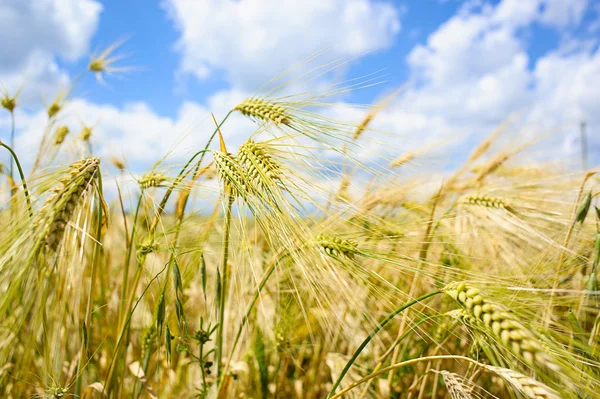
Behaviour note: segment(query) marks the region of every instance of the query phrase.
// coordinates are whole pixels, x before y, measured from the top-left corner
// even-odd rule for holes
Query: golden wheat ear
[[[43,240],[45,246],[55,251],[60,243],[64,234],[65,229],[71,218],[83,194],[93,183],[97,175],[99,169],[100,161],[97,157],[91,157],[71,164],[66,175],[54,189],[54,194],[47,199],[46,203],[40,212],[40,218],[37,223],[37,229]]]

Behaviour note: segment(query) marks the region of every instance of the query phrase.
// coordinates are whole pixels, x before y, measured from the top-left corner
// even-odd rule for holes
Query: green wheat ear
[[[54,143],[55,145],[59,145],[63,143],[65,139],[69,132],[69,128],[64,125],[60,125],[62,126],[58,126],[55,132],[55,136]]]
[[[469,287],[465,282],[457,282],[448,284],[442,291],[458,302],[465,310],[467,320],[477,326],[481,326],[495,337],[510,351],[525,361],[528,365],[557,372],[561,372],[561,367],[553,361],[546,351],[537,334],[525,327],[515,314],[503,306],[487,299],[481,294],[479,289]]]
[[[218,175],[225,185],[231,189],[232,198],[239,196],[245,197],[248,192],[248,179],[245,171],[236,158],[229,153],[218,151],[212,151],[213,158]]]
[[[290,125],[292,120],[287,111],[287,109],[276,103],[260,98],[250,98],[243,101],[236,106],[234,110],[239,112],[248,117],[261,120],[265,122],[270,122],[277,124]]]
[[[239,164],[245,168],[248,178],[255,187],[261,192],[266,189],[271,188],[281,179],[281,171],[279,163],[275,161],[269,153],[269,148],[262,143],[256,143],[250,139],[239,148],[238,157]]]
[[[160,173],[152,171],[144,175],[137,181],[141,189],[144,190],[154,187],[160,187],[162,183],[167,179],[164,173]]]
[[[458,203],[469,205],[476,205],[484,207],[493,208],[506,209],[510,209],[509,204],[505,200],[501,198],[482,195],[469,195],[462,198]]]
[[[320,245],[327,255],[337,258],[343,256],[348,258],[353,259],[358,252],[358,247],[356,243],[350,240],[343,239],[339,237],[335,236],[324,235],[320,235],[316,237],[316,242]]]

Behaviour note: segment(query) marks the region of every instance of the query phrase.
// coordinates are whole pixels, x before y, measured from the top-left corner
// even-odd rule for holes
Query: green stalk
[[[153,234],[159,221],[160,216],[166,205],[171,194],[183,179],[185,172],[197,156],[201,155],[196,167],[197,172],[211,143],[218,131],[233,111],[229,112],[214,131],[203,150],[199,151],[192,156],[180,171],[176,179],[166,193],[159,205],[157,214],[154,219],[149,232],[151,236]],[[141,274],[142,262],[138,263],[131,296],[126,302],[126,308],[129,315],[127,321],[121,325],[120,337],[114,350],[113,358],[106,382],[111,385],[112,376],[114,372],[114,361],[117,354],[132,313],[134,309],[131,309]],[[133,230],[132,237],[128,254],[129,260],[131,256],[131,249],[133,246]],[[123,316],[126,314],[123,311]],[[126,294],[125,290],[123,293]],[[169,265],[167,264],[165,268]]]
[[[208,150],[205,149],[194,154],[192,157],[181,170],[176,179],[168,190],[161,202],[149,230],[150,235],[152,238],[159,221],[160,216],[166,205],[171,194],[183,179],[185,177],[184,173],[192,162],[198,155],[203,154],[199,162],[201,162],[205,154]],[[141,271],[146,255],[143,255],[142,259],[138,261],[138,267],[137,267],[131,294],[129,299],[127,302],[127,311],[131,308],[139,282],[141,275]],[[130,249],[128,252],[128,257],[130,260],[131,253],[131,249],[133,246],[133,230],[132,233],[132,239],[130,245]],[[142,199],[143,191],[140,195],[140,200]],[[139,208],[140,201],[138,201],[138,206]],[[136,227],[133,225],[132,230]]]
[[[417,363],[426,361],[443,360],[463,360],[475,365],[476,366],[482,368],[487,367],[482,363],[480,363],[473,359],[459,355],[439,355],[435,356],[429,356],[412,359],[397,363],[373,373],[353,383],[343,390],[331,397],[331,391],[327,399],[335,399],[339,398],[357,386],[391,370],[396,369]]]
[[[198,171],[206,153],[209,151],[209,147],[221,126],[222,126],[231,114],[233,110],[228,112],[228,113],[225,117],[219,124],[210,137],[204,149],[194,154],[186,164],[181,170],[172,186],[168,190],[160,204],[158,209],[158,213],[153,222],[150,228],[150,233],[152,234],[157,225],[160,214],[166,205],[169,198],[171,194],[174,189],[180,182],[183,178],[183,175],[185,171],[196,157],[201,154],[200,160],[198,162],[192,176],[195,176]],[[187,198],[186,200],[186,206],[187,204]]]
[[[386,352],[383,356],[381,356],[377,364],[373,370],[373,372],[377,372],[383,364],[386,357],[391,353],[395,346],[399,344],[402,341],[422,324],[433,319],[442,317],[446,317],[446,314],[436,314],[434,315],[428,316],[421,319],[414,324],[399,337],[395,341],[392,345],[392,347],[388,348]],[[358,399],[362,399],[367,393],[370,384],[367,384],[360,395]]]
[[[13,149],[4,143],[0,139],[0,145],[8,150],[11,154],[14,160],[19,172],[22,184],[24,190],[24,194],[28,207],[29,211],[29,215],[33,218],[33,212],[28,190],[24,174],[17,156]]]
[[[15,123],[14,110],[10,112],[11,116],[11,135],[10,144],[11,148],[14,148],[14,141],[15,127]],[[14,161],[11,157],[10,168],[10,174],[11,180],[15,181],[14,180],[13,170],[14,166]],[[12,196],[12,189],[11,191],[11,198]]]
[[[233,355],[241,337],[244,328],[249,319],[255,305],[261,293],[270,277],[273,273],[277,264],[285,257],[290,254],[286,251],[284,254],[277,256],[267,269],[264,276],[261,280],[248,307],[248,308],[244,317],[242,320],[232,346],[230,358],[234,356]],[[227,364],[224,373],[226,374],[228,366]]]
[[[223,253],[221,269],[222,269],[221,280],[221,289],[218,304],[219,314],[218,318],[216,350],[217,370],[217,382],[220,383],[222,375],[223,338],[225,310],[225,304],[226,300],[229,269],[228,264],[229,240],[233,199],[231,192],[227,192],[227,207],[225,215],[225,222],[223,234]]]
[[[87,360],[86,358],[88,350],[87,346],[91,336],[91,328],[92,300],[94,289],[96,285],[96,265],[99,261],[101,248],[100,241],[101,243],[103,209],[102,204],[102,183],[101,174],[98,172],[98,187],[97,218],[96,241],[94,242],[95,250],[93,254],[90,284],[88,291],[88,298],[84,326],[84,336],[87,337],[83,343],[82,341],[82,348],[78,366],[77,377],[75,387],[75,397],[80,397],[83,371]]]
[[[139,388],[137,388],[138,380],[137,378],[134,382],[134,384],[131,397],[134,398],[139,398],[144,387],[144,384],[142,383]],[[152,349],[153,348],[149,347],[146,352],[144,356],[143,368],[144,372],[145,373],[146,373],[148,368],[152,353]],[[137,395],[136,393],[137,390]]]
[[[178,246],[181,228],[185,213],[185,209],[189,196],[188,194],[185,198],[181,213],[178,215],[176,223],[175,236],[174,240],[175,244],[171,249],[171,253],[167,272],[167,276],[170,275],[171,269],[171,265],[175,260],[175,250]],[[149,349],[146,354],[144,359],[143,370],[145,374],[147,374],[149,363],[151,357],[152,351]],[[166,289],[169,279],[166,278],[161,291],[161,295],[165,296]],[[134,396],[137,380],[132,393],[132,398],[139,397],[143,388],[143,384],[139,389],[136,396]],[[206,385],[204,369],[201,365],[201,368],[204,387]],[[200,344],[200,351],[199,355],[201,360],[203,355],[203,346]],[[202,161],[202,159],[197,163],[196,172]],[[192,160],[190,160],[182,172],[186,170]],[[156,316],[152,323],[156,325]],[[196,175],[192,175],[192,182],[195,176]],[[159,337],[162,331],[158,331]],[[204,156],[204,151],[201,152]]]
[[[124,265],[123,284],[121,298],[125,298],[127,294],[128,277],[129,273],[129,268],[132,252],[132,248],[134,244],[134,239],[136,231],[137,221],[142,200],[143,196],[143,191],[139,196],[133,221],[132,229],[130,237],[129,244],[127,251]],[[121,324],[124,317],[124,311],[125,301],[121,301],[119,312],[119,323]]]
[[[141,301],[152,284],[166,269],[168,265],[168,263],[163,266],[163,267],[148,283],[137,300],[133,305],[133,307],[129,313],[127,318],[122,328],[114,350],[110,361],[108,374],[105,382],[103,394],[107,391],[107,386],[110,392],[110,386],[115,367],[115,363],[120,345],[123,339],[128,326],[138,305]]]
[[[419,302],[441,293],[439,290],[428,293],[405,304],[392,312],[376,326],[374,330],[369,334],[357,349],[349,360],[332,387],[326,398],[329,399],[334,395],[336,390],[347,373],[362,351],[381,329],[398,314],[409,308]]]

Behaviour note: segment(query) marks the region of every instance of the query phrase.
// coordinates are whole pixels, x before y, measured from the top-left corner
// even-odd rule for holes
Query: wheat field
[[[0,169],[5,194],[0,217],[0,391],[5,398],[432,398],[598,398],[600,390],[600,321],[597,274],[600,257],[600,210],[595,206],[600,184],[594,170],[579,172],[554,163],[529,162],[528,150],[535,140],[517,135],[510,143],[500,146],[499,135],[514,128],[507,122],[474,147],[467,160],[451,170],[434,171],[423,167],[432,148],[443,148],[443,143],[393,155],[365,154],[375,133],[370,126],[390,99],[363,108],[363,121],[337,120],[314,110],[328,107],[328,98],[371,82],[352,82],[318,93],[285,95],[268,89],[231,107],[201,138],[207,143],[183,162],[158,159],[152,169],[135,177],[131,192],[105,191],[114,178],[106,174],[107,166],[130,175],[124,160],[94,156],[94,129],[84,124],[78,135],[59,122],[77,82],[72,87],[47,105],[47,124],[36,154],[14,153],[13,142],[0,144],[12,160]],[[226,141],[229,115],[242,114],[256,124],[237,149]],[[79,79],[116,71],[113,45],[92,60]],[[2,108],[12,116],[13,134],[19,93],[3,93]],[[76,143],[80,151],[65,151],[68,143]],[[32,160],[25,171],[21,159]]]

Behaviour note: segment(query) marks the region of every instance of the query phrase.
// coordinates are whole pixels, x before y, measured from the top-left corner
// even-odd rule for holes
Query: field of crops
[[[143,174],[133,175],[120,157],[101,159],[94,155],[94,131],[85,125],[79,134],[61,124],[61,115],[71,98],[68,90],[47,105],[47,124],[37,154],[13,153],[14,143],[1,142],[2,151],[13,160],[0,168],[5,200],[0,215],[0,389],[2,397],[175,398],[598,398],[600,390],[600,321],[597,274],[600,257],[600,210],[595,207],[600,181],[594,171],[573,171],[554,163],[530,162],[529,149],[537,140],[517,135],[514,119],[509,119],[474,147],[466,160],[452,170],[427,168],[430,147],[389,156],[369,150],[375,136],[383,135],[398,148],[403,146],[393,132],[376,132],[370,128],[386,101],[363,108],[365,118],[358,123],[326,117],[330,98],[361,85],[355,82],[320,93],[290,93],[297,81],[280,89],[281,78],[269,89],[232,106],[229,114],[218,116],[202,137],[207,143],[185,162],[172,162],[167,155]],[[256,124],[237,149],[226,141],[229,115],[244,115]],[[82,77],[111,70],[111,49],[92,60]],[[109,168],[134,183],[130,190],[105,190],[116,178],[105,171]],[[19,105],[18,93],[4,93],[1,110],[13,116]],[[31,159],[24,171],[18,160]],[[63,150],[71,142],[79,151]]]

